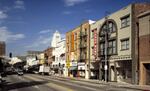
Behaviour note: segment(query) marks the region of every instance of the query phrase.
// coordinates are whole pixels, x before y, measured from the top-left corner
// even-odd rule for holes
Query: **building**
[[[44,51],[45,57],[48,62],[49,67],[52,63],[52,59],[53,61],[52,56],[53,49],[54,48],[50,47],[45,50]]]
[[[53,35],[52,41],[51,44],[52,49],[53,47],[52,57],[53,61],[52,62],[52,67],[56,74],[63,75],[67,74],[66,73],[66,68],[65,64],[66,66],[65,61],[65,48],[66,50],[65,43],[65,39],[63,39],[62,40],[61,35],[57,30]]]
[[[6,52],[6,45],[4,41],[0,41],[0,56],[5,56]]]
[[[125,82],[129,83],[138,84],[138,58],[138,48],[138,42],[137,37],[138,39],[137,32],[137,27],[136,23],[137,19],[136,16],[142,12],[143,12],[150,9],[150,4],[142,3],[144,4],[132,4],[125,7],[120,10],[113,13],[99,20],[93,24],[91,24],[91,29],[90,27],[91,35],[90,55],[91,65],[89,66],[93,66],[95,68],[92,73],[92,67],[90,67],[91,69],[91,75],[95,76],[94,75],[98,74],[100,75],[95,77],[99,78],[101,80],[110,81]]]
[[[42,53],[42,51],[27,51],[27,56],[30,57],[28,56],[33,57],[38,57],[36,56]]]
[[[150,10],[146,12],[144,12],[138,16],[139,21],[138,21],[139,37],[139,84],[142,85],[150,85]]]
[[[69,73],[69,77],[71,74],[71,76],[76,77],[76,76],[85,78],[89,79],[90,76],[89,75],[90,72],[89,67],[90,67],[89,64],[89,56],[90,52],[89,54],[90,40],[90,24],[91,24],[95,21],[88,20],[90,21],[87,21],[78,26],[72,30],[66,33],[66,61]]]

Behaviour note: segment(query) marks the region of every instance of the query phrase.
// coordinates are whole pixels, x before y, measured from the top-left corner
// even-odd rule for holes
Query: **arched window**
[[[103,35],[105,31],[109,32],[110,33],[116,32],[116,23],[115,25],[114,21],[110,20],[109,20],[105,21],[105,22],[102,26],[100,30],[100,35]]]
[[[100,53],[99,53],[102,57],[104,55],[105,51],[105,40],[106,42],[105,37],[105,31],[107,34],[107,38],[108,44],[107,42],[108,50],[108,55],[117,54],[117,34],[116,35],[115,39],[114,37],[112,38],[109,36],[113,33],[117,33],[117,28],[117,27],[116,23],[112,20],[108,20],[104,22],[100,29],[99,36],[99,40],[100,38],[99,43],[99,49]]]

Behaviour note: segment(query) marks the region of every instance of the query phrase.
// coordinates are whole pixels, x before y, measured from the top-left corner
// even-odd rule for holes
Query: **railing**
[[[81,48],[86,48],[87,47],[86,43],[83,43],[79,45],[79,48],[83,49]]]
[[[87,36],[87,32],[80,32],[80,36],[79,34],[80,38],[85,37]]]

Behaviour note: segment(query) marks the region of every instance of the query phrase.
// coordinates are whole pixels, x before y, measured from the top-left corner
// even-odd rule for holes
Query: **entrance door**
[[[148,64],[144,64],[144,65],[146,69],[146,85],[150,85],[150,63],[146,63]]]

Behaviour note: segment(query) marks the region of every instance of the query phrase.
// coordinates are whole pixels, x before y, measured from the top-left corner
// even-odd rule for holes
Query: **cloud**
[[[68,15],[72,13],[71,11],[64,11],[63,13],[64,15]]]
[[[45,34],[51,32],[51,30],[49,29],[45,30],[43,30],[38,33],[40,34]]]
[[[8,16],[5,12],[1,10],[0,13],[0,19],[6,19]]]
[[[25,9],[24,3],[25,2],[21,0],[17,0],[13,3],[15,3],[14,8],[19,9]]]
[[[73,6],[77,4],[83,3],[89,1],[87,0],[64,0],[64,3],[68,6]]]
[[[46,47],[50,45],[50,42],[52,38],[51,36],[47,37],[43,36],[39,36],[31,45],[26,46],[26,48],[35,48]]]
[[[4,26],[2,27],[0,27],[0,41],[10,42],[17,41],[17,40],[25,38],[25,35],[23,34],[15,34],[9,31],[8,32],[8,28]]]

